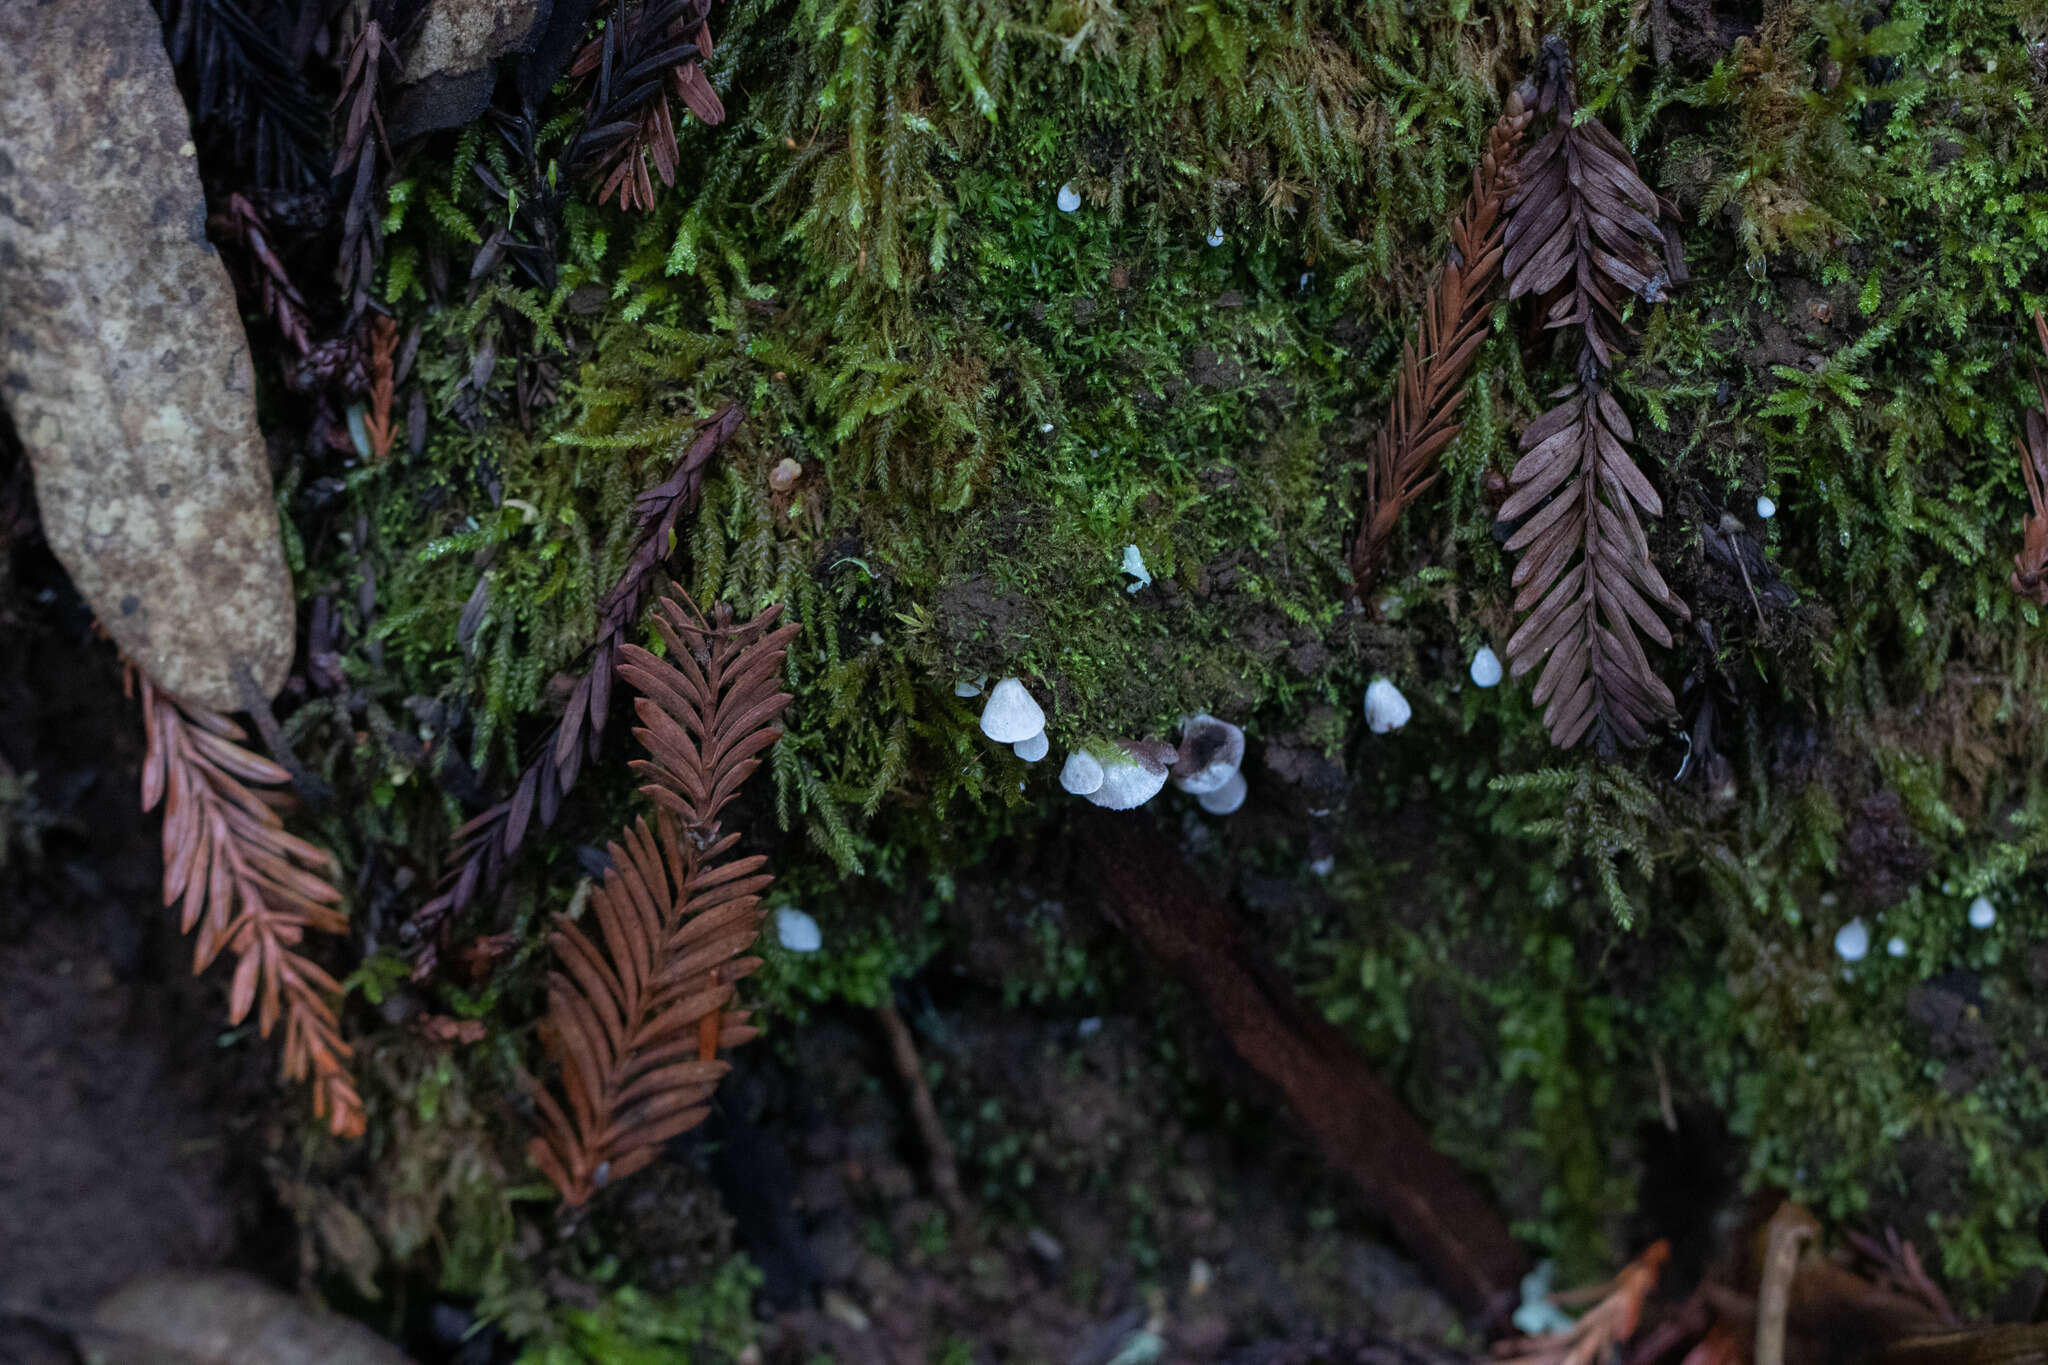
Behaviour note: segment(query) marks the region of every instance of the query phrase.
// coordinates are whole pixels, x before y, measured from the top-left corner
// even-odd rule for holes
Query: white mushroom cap
[[[1104,779],[1100,787],[1085,798],[1099,807],[1114,810],[1135,809],[1153,798],[1165,785],[1167,778],[1166,765],[1148,754],[1134,753],[1131,745],[1124,745],[1121,752],[1102,764]]]
[[[1495,687],[1503,678],[1503,666],[1497,654],[1489,646],[1481,646],[1472,659],[1470,666],[1470,678],[1477,687],[1484,689]]]
[[[980,727],[985,735],[998,743],[1017,744],[1042,733],[1045,726],[1045,713],[1016,677],[1008,677],[997,682],[991,691],[980,720]]]
[[[1247,794],[1247,782],[1241,772],[1232,772],[1220,787],[1198,795],[1197,802],[1205,812],[1219,816],[1233,813],[1243,805]]]
[[[1036,735],[1013,745],[1013,750],[1019,758],[1028,763],[1035,763],[1046,757],[1049,750],[1049,740],[1042,730]]]
[[[1988,898],[1980,895],[1974,899],[1968,909],[1967,918],[1971,927],[1981,930],[1990,928],[1996,921],[1996,909]]]
[[[1867,955],[1870,944],[1869,931],[1864,921],[1859,917],[1851,920],[1840,928],[1834,938],[1834,948],[1840,958],[1849,963],[1859,962]]]
[[[1091,754],[1084,750],[1076,750],[1068,756],[1059,776],[1060,785],[1069,793],[1080,796],[1090,796],[1101,788],[1105,780],[1105,772],[1102,764]]]
[[[1240,769],[1244,755],[1244,735],[1240,728],[1203,713],[1184,721],[1181,743],[1176,757],[1174,783],[1180,790],[1197,795],[1220,791]]]
[[[1403,727],[1410,719],[1412,710],[1405,698],[1390,680],[1380,676],[1370,683],[1364,698],[1364,714],[1372,733],[1383,734]]]
[[[1127,593],[1134,594],[1142,589],[1150,586],[1153,580],[1144,562],[1140,548],[1135,544],[1129,544],[1124,547],[1121,568],[1122,572],[1138,581],[1126,585]]]
[[[822,945],[822,932],[815,919],[800,909],[786,906],[777,909],[774,916],[778,941],[785,948],[793,952],[806,953],[818,951]]]

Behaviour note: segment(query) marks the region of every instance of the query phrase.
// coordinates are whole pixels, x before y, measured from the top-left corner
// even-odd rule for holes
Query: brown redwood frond
[[[723,831],[719,815],[782,732],[775,722],[791,698],[777,686],[794,624],[775,628],[779,606],[737,627],[722,606],[709,622],[673,582],[656,605],[656,628],[668,649],[667,658],[630,644],[622,648],[619,675],[638,689],[636,735],[651,756],[632,765],[650,780],[641,790],[658,806],[653,825],[641,818],[609,849],[611,864],[590,902],[597,935],[560,916],[550,940],[562,969],[550,976],[546,1037],[561,1068],[562,1100],[543,1090],[537,1097],[541,1134],[530,1143],[530,1156],[572,1206],[652,1161],[664,1142],[703,1120],[716,1081],[730,1069],[716,1054],[755,1035],[745,1011],[734,1006],[736,984],[761,964],[745,954],[760,933],[760,898],[772,880],[761,857],[730,857],[739,835]]]
[[[368,401],[363,420],[372,460],[383,461],[389,454],[396,433],[392,409],[395,389],[395,360],[398,338],[397,324],[389,315],[377,314],[368,326]]]
[[[437,893],[412,917],[415,977],[423,979],[433,974],[439,960],[439,929],[482,890],[495,887],[537,818],[541,827],[552,826],[562,798],[573,788],[585,762],[595,757],[611,713],[611,686],[625,634],[639,618],[656,583],[682,517],[696,508],[712,458],[739,427],[742,411],[731,403],[704,421],[668,477],[641,494],[635,504],[636,547],[626,569],[599,604],[599,633],[588,664],[555,730],[546,736],[509,796],[484,810],[454,832],[455,847]]]
[[[566,157],[573,169],[598,183],[600,204],[617,195],[621,208],[647,210],[655,203],[649,163],[665,187],[673,187],[680,160],[670,97],[678,99],[702,121],[715,126],[726,114],[700,63],[713,52],[707,23],[709,0],[647,0],[630,16],[624,0],[618,0],[604,32],[581,51],[568,73],[575,78],[596,77],[584,128]]]
[[[1452,231],[1453,251],[1424,310],[1418,338],[1404,343],[1403,364],[1386,424],[1377,440],[1360,529],[1351,550],[1354,586],[1361,599],[1369,593],[1384,563],[1388,543],[1401,512],[1436,481],[1435,458],[1461,431],[1454,417],[1466,393],[1465,382],[1488,327],[1488,315],[1503,256],[1503,209],[1514,183],[1513,167],[1522,134],[1532,115],[1516,91],[1490,132],[1479,164],[1474,168],[1471,194]]]
[[[1521,457],[1509,478],[1514,491],[1500,511],[1503,521],[1529,516],[1505,547],[1524,552],[1511,581],[1520,589],[1514,609],[1530,613],[1506,646],[1513,674],[1520,677],[1548,658],[1531,699],[1541,707],[1554,744],[1574,746],[1598,720],[1624,745],[1643,742],[1653,724],[1673,712],[1674,698],[1647,661],[1637,631],[1669,648],[1672,638],[1656,608],[1685,615],[1653,564],[1637,512],[1658,517],[1663,507],[1654,488],[1628,458],[1624,445],[1634,434],[1618,404],[1599,382],[1591,381],[1563,392],[1565,400],[1530,424],[1521,438]]]
[[[2032,509],[2025,519],[2022,551],[2014,557],[2015,569],[2010,581],[2013,592],[2039,605],[2048,606],[2048,386],[2037,369],[2034,376],[2039,406],[2025,413],[2024,432],[2019,442],[2020,464]],[[2044,355],[2048,355],[2048,322],[2038,310],[2033,316]]]
[[[1530,613],[1507,645],[1510,670],[1516,677],[1544,665],[1534,693],[1555,744],[1566,748],[1591,735],[1602,750],[1644,742],[1653,726],[1673,714],[1673,697],[1650,663],[1638,635],[1671,645],[1666,618],[1690,615],[1655,570],[1640,517],[1662,515],[1662,500],[1626,450],[1633,430],[1606,385],[1614,354],[1631,335],[1623,316],[1632,296],[1655,302],[1684,271],[1674,237],[1656,221],[1663,208],[1617,140],[1598,121],[1574,122],[1570,59],[1556,40],[1547,40],[1538,109],[1555,116],[1553,128],[1522,158],[1509,207],[1504,263],[1511,298],[1532,295],[1549,299],[1543,326],[1578,333],[1577,382],[1553,395],[1561,401],[1525,429],[1501,520],[1526,519],[1506,544],[1524,554],[1514,573],[1517,611]]]
[[[381,113],[381,93],[386,72],[395,72],[402,66],[397,50],[380,21],[372,17],[359,28],[348,52],[342,89],[333,111],[338,152],[331,173],[337,182],[346,181],[348,189],[339,259],[340,276],[352,320],[367,310],[377,262],[382,253],[382,220],[373,203],[380,167],[388,167],[392,161]]]
[[[238,1024],[255,1008],[260,1036],[268,1037],[281,1017],[286,1024],[282,1066],[287,1079],[313,1084],[315,1112],[337,1136],[356,1137],[364,1132],[365,1112],[347,1067],[353,1051],[340,1035],[336,1011],[341,986],[331,975],[297,950],[307,930],[346,934],[341,893],[326,879],[335,866],[329,853],[285,831],[277,807],[282,794],[250,787],[277,787],[290,781],[286,769],[240,746],[245,732],[216,712],[179,702],[144,678],[142,697],[148,745],[143,771],[142,808],[147,812],[163,802],[164,905],[179,905],[182,932],[195,934],[194,972],[202,971],[225,949],[237,959],[230,986],[229,1023]]]

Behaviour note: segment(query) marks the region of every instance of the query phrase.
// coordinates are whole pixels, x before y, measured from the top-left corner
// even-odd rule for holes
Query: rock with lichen
[[[0,390],[30,460],[47,540],[117,643],[168,690],[206,706],[233,711],[246,705],[242,676],[267,700],[282,685],[293,651],[294,611],[263,439],[258,427],[251,359],[229,278],[205,235],[206,210],[185,110],[152,11],[143,0],[0,4],[0,334]]]

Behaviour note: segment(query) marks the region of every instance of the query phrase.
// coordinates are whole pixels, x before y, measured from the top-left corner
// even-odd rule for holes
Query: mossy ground
[[[690,423],[728,399],[747,409],[675,561],[692,592],[750,612],[780,601],[805,628],[788,677],[797,702],[747,828],[827,942],[811,960],[773,950],[760,982],[771,1039],[1036,922],[966,915],[997,846],[1059,838],[1058,755],[1106,736],[1163,736],[1195,709],[1241,722],[1254,740],[1252,805],[1190,836],[1267,916],[1284,963],[1396,1078],[1443,1145],[1490,1181],[1534,1243],[1589,1273],[1627,1249],[1643,1166],[1662,1113],[1728,1128],[1740,1187],[1782,1186],[1836,1218],[1898,1221],[1970,1301],[2041,1256],[2028,1229],[2048,1189],[2045,991],[2043,622],[2005,586],[2026,502],[2014,453],[2048,245],[2048,12],[2038,4],[1486,5],[749,0],[713,15],[728,124],[685,129],[682,180],[644,217],[603,210],[561,184],[553,272],[466,277],[475,247],[505,216],[467,169],[478,157],[545,197],[569,121],[547,123],[530,165],[487,127],[411,154],[391,195],[388,300],[423,336],[416,372],[434,415],[424,453],[326,469],[286,490],[302,592],[336,602],[349,631],[346,691],[298,710],[291,733],[346,796],[324,832],[382,899],[365,917],[376,953],[356,980],[372,1001],[395,979],[392,933],[466,813],[438,776],[448,747],[503,781],[596,629],[596,603],[630,554],[630,499],[664,473]],[[1513,629],[1487,485],[1558,372],[1504,308],[1438,489],[1411,511],[1378,602],[1350,602],[1343,560],[1369,439],[1485,127],[1549,30],[1572,41],[1582,96],[1683,209],[1693,283],[1637,319],[1644,341],[1618,384],[1668,508],[1652,545],[1696,622],[1660,667],[1682,694],[1683,733],[1614,760],[1551,751],[1521,683],[1473,689],[1466,661]],[[540,922],[577,894],[576,844],[602,842],[631,806],[623,761],[596,771],[471,927],[521,930],[526,944],[484,989],[439,988],[432,1009],[486,1020],[489,1038],[459,1057],[369,1067],[383,1132],[450,1133],[459,1113],[507,1115],[539,1005]],[[389,1140],[350,1160],[398,1187],[444,1190],[423,1236],[385,1253],[547,1319],[510,1227],[547,1227],[513,1143],[493,1135],[435,1165],[432,1142]],[[956,681],[1019,674],[1047,706],[1055,760],[1031,769],[980,739]],[[1102,968],[1053,932],[1016,983],[1020,1010],[1095,980]],[[1364,735],[1358,698],[1383,672],[1416,704],[1398,735]],[[1847,969],[1830,941],[1857,914],[1883,948]],[[970,1156],[1007,1139],[953,1109]],[[490,604],[466,644],[457,624],[483,577]],[[1155,580],[1135,595],[1120,563],[1133,543]],[[2000,916],[1986,932],[1963,920],[1981,894]],[[767,476],[786,457],[804,472],[784,493]],[[473,1108],[422,1108],[429,1089]]]

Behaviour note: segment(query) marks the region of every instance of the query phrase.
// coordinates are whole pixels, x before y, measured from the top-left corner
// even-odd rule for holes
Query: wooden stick
[[[1491,1318],[1512,1310],[1527,1263],[1504,1221],[1464,1172],[1431,1145],[1428,1135],[1349,1039],[1307,1006],[1253,943],[1243,925],[1146,815],[1089,811],[1079,818],[1079,840],[1111,918],[1150,956],[1195,991],[1241,1058],[1281,1092],[1331,1164],[1351,1178],[1411,1251],[1464,1308]]]
[[[956,1220],[965,1221],[970,1212],[959,1182],[954,1151],[939,1119],[911,1032],[892,1003],[886,1000],[875,1009],[889,1043],[894,1064],[909,1091],[913,1118],[926,1151],[929,1179],[941,1203]]]

